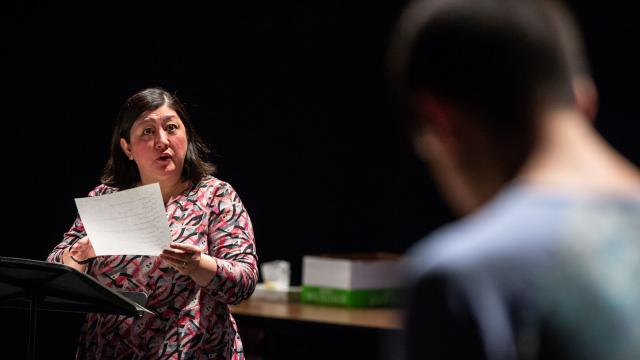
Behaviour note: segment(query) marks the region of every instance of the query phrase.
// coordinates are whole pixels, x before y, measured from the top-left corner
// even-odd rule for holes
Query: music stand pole
[[[40,302],[40,296],[36,294],[30,294],[29,299],[30,303],[29,310],[29,327],[28,350],[28,360],[36,360],[36,344],[37,324],[37,320]]]

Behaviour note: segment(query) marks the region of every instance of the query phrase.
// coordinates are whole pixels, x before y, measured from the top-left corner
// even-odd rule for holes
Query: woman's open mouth
[[[157,158],[157,160],[162,161],[167,161],[172,159],[171,155],[167,154],[162,154],[161,156]]]

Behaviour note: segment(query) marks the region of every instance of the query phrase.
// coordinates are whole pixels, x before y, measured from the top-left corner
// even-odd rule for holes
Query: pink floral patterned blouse
[[[227,305],[241,302],[252,294],[258,277],[257,258],[251,221],[248,214],[234,189],[227,183],[210,176],[170,201],[166,207],[170,231],[173,241],[197,245],[216,260],[218,267],[213,280],[205,287],[198,286],[189,276],[181,275],[158,257],[144,256],[99,256],[87,267],[87,273],[109,288],[127,291],[142,291],[148,295],[147,308],[156,313],[135,317],[100,314],[88,314],[82,327],[77,355],[78,359],[244,359],[243,348],[235,321]],[[48,257],[48,261],[62,263],[62,253],[73,241],[86,235],[82,222],[79,217]],[[89,197],[116,192],[117,188],[101,185],[90,192]]]

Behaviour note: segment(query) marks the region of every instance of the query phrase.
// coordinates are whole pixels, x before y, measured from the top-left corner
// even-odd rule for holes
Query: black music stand
[[[0,257],[0,307],[20,308],[29,310],[29,359],[35,359],[35,343],[37,324],[37,315],[39,310],[60,311],[87,313],[103,313],[134,316],[139,316],[146,312],[152,313],[144,307],[146,303],[146,295],[142,293],[131,293],[121,294],[100,284],[93,278],[66,265],[50,263],[43,261],[16,258]]]

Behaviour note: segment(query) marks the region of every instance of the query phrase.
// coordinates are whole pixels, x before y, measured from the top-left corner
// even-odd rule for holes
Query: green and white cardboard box
[[[304,255],[303,259],[301,300],[305,303],[345,306],[350,307],[378,307],[399,305],[403,292],[399,266],[400,256],[396,254],[382,253],[366,253],[358,254]]]

